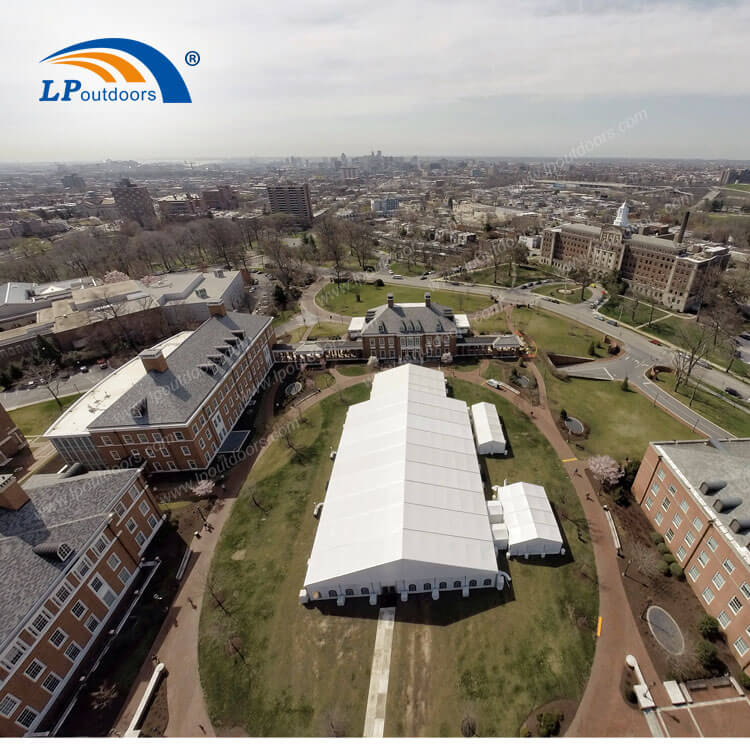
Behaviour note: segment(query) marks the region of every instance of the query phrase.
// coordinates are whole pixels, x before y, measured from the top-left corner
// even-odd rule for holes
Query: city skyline
[[[120,159],[174,159],[202,153],[212,158],[301,154],[369,153],[372,148],[389,154],[562,155],[612,129],[616,134],[585,153],[585,157],[748,159],[750,152],[737,124],[750,116],[750,86],[731,70],[746,69],[750,6],[745,0],[710,3],[681,0],[654,3],[539,0],[532,3],[478,1],[463,5],[412,3],[405,9],[392,4],[341,3],[330,0],[310,8],[294,1],[272,11],[257,2],[238,9],[227,2],[211,9],[166,3],[156,8],[138,1],[125,12],[79,2],[79,13],[63,16],[50,12],[53,4],[43,1],[30,8],[13,1],[7,13],[18,20],[4,50],[13,75],[0,82],[0,98],[8,103],[0,162]],[[108,35],[141,39],[157,47],[174,61],[192,94],[193,104],[39,102],[42,78],[65,75],[38,62],[60,46]],[[201,64],[190,68],[182,58],[191,48],[201,52]],[[622,133],[617,125],[642,111],[648,115]],[[92,74],[77,70],[80,79]]]

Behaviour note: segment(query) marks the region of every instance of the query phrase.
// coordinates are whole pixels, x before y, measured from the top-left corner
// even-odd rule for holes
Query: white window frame
[[[35,657],[27,666],[24,672],[24,676],[28,679],[33,682],[37,682],[46,669],[46,664],[40,660]],[[36,676],[32,676],[29,672],[33,668],[37,668]]]
[[[41,687],[46,691],[51,694],[58,688],[62,681],[62,678],[57,674],[53,672],[49,672],[41,683]],[[47,687],[45,683],[51,678],[57,680],[57,684],[52,688]]]
[[[690,569],[688,574],[692,581],[694,582],[697,580],[700,575],[700,570],[696,567],[698,566],[693,565]]]
[[[654,520],[657,526],[660,526],[664,520],[663,515],[660,511],[655,514]]]
[[[119,557],[116,553],[112,553],[108,558],[107,563],[109,568],[114,572],[121,563],[121,559]]]
[[[741,600],[737,596],[733,596],[728,603],[729,608],[731,609],[734,615],[739,614],[743,607]],[[733,602],[737,602],[736,606]]]
[[[679,506],[683,513],[687,513],[689,509],[689,505],[687,501],[688,500],[683,499],[680,503]]]
[[[21,704],[21,701],[15,696],[9,693],[8,693],[0,699],[0,715],[4,718],[9,719],[15,712]],[[14,704],[10,710],[1,708],[6,701],[10,701]]]
[[[713,591],[710,587],[706,587],[702,593],[702,597],[707,604],[711,603],[715,597]]]
[[[665,477],[665,473],[662,468],[657,471],[657,476],[659,480],[660,481],[664,481]]]
[[[83,650],[81,646],[75,641],[71,641],[68,645],[63,653],[66,658],[73,662],[80,656]],[[77,649],[78,653],[73,657],[67,652],[72,649]]]
[[[39,712],[29,706],[25,706],[19,714],[15,721],[15,723],[23,728],[28,730],[32,726],[39,715]],[[25,714],[32,714],[31,722],[26,723],[22,722],[22,718],[23,718]]]
[[[695,542],[695,537],[692,533],[691,531],[687,531],[685,535],[684,540],[688,547],[692,547],[692,546]]]
[[[721,610],[717,616],[717,619],[722,629],[726,629],[726,627],[731,623],[731,618],[729,614],[725,610]]]
[[[717,571],[712,577],[712,583],[718,592],[727,583],[721,572]]]
[[[79,599],[74,603],[70,609],[71,614],[79,621],[83,618],[88,610],[88,607]],[[76,615],[75,609],[79,604],[83,609],[80,615]]]
[[[682,562],[686,556],[687,552],[684,547],[680,545],[676,552],[676,556],[680,562]]]
[[[46,630],[53,618],[53,616],[46,607],[43,607],[32,619],[27,627],[29,631],[34,637],[38,637]],[[46,620],[43,626],[39,627],[35,625],[35,621],[40,618],[44,618]]]
[[[645,501],[644,504],[647,510],[651,509],[653,505],[653,498],[650,496],[648,496]]]
[[[743,636],[738,637],[733,644],[733,646],[739,655],[742,656],[748,651],[748,646]]]
[[[68,635],[66,631],[59,627],[57,627],[54,632],[50,635],[49,639],[48,639],[52,646],[58,650],[60,650],[67,640],[68,639]],[[59,645],[55,645],[54,638],[59,632],[63,636],[61,641]]]
[[[708,547],[711,551],[715,552],[718,547],[718,544],[713,536],[711,537],[707,538],[706,543]]]
[[[731,575],[735,569],[735,566],[729,558],[727,558],[723,561],[722,565],[725,570],[727,574]]]

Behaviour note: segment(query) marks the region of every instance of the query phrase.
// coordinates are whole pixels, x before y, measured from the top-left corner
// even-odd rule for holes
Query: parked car
[[[393,274],[393,279],[403,279],[403,275],[401,274]]]
[[[726,387],[724,390],[727,394],[734,397],[739,399],[743,399],[744,398],[740,392],[738,392],[735,388],[731,387]]]
[[[83,365],[79,367],[79,372],[83,373],[87,373],[89,372],[89,368],[85,365]]]
[[[449,282],[451,285],[458,286],[459,284],[459,282],[452,280]]]
[[[750,340],[750,331],[746,331],[739,334],[739,337],[745,340]]]
[[[607,319],[606,322],[609,325],[616,327],[618,326],[618,322],[614,320],[610,319]]]
[[[703,359],[699,359],[701,360],[698,360],[697,364],[704,368],[709,369],[712,367],[710,363]]]
[[[662,346],[662,342],[659,341],[655,339],[648,339],[649,343],[659,346]]]
[[[603,321],[605,320],[604,316],[598,313],[594,313],[593,317],[598,320]]]
[[[487,381],[486,379],[486,384],[491,387],[497,389],[501,389],[502,387],[501,383],[498,381],[494,379],[488,379]]]

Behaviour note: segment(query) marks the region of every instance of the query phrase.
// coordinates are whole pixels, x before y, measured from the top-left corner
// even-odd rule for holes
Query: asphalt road
[[[7,391],[0,393],[0,403],[8,410],[52,399],[53,395],[46,386],[38,386],[32,389]],[[101,370],[96,366],[87,373],[78,373],[73,375],[67,380],[59,381],[58,397],[78,393],[82,394],[113,371],[111,369]]]

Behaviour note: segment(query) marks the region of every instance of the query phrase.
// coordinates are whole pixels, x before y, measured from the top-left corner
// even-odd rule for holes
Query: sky
[[[0,34],[0,162],[123,159],[141,160],[243,157],[359,155],[374,150],[401,155],[530,156],[561,157],[575,151],[591,157],[750,159],[750,0],[296,0],[200,0],[132,0],[117,4],[76,0],[2,0]],[[126,37],[149,43],[174,61],[193,97],[191,104],[83,102],[40,102],[43,79],[78,78],[87,89],[102,89],[102,81],[89,71],[39,62],[49,54],[74,43],[101,37]],[[183,60],[190,49],[200,53],[200,63],[192,68]]]

